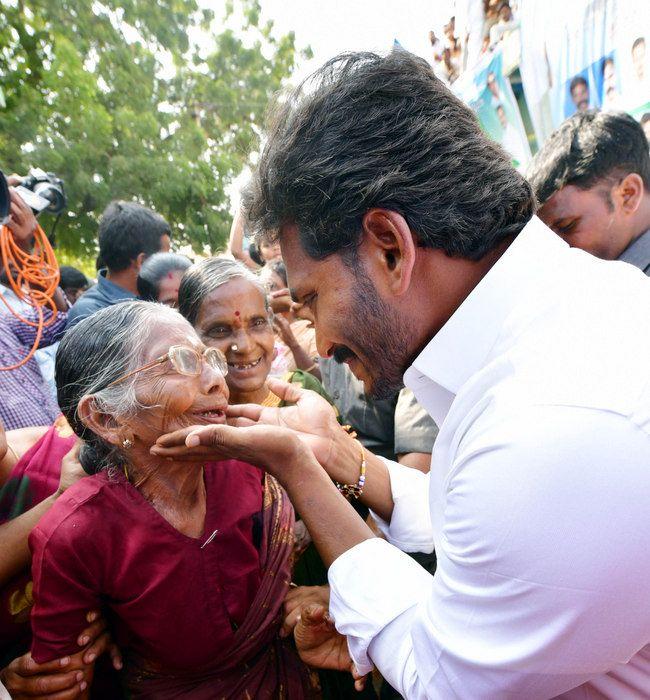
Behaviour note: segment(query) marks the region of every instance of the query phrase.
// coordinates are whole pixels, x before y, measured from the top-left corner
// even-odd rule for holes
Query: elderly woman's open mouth
[[[212,406],[201,407],[192,411],[192,414],[195,418],[197,424],[201,423],[212,424],[224,424],[226,421],[226,413],[227,403],[223,402],[220,402]]]

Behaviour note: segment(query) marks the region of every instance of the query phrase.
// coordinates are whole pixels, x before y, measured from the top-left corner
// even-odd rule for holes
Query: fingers
[[[228,418],[227,421],[228,425],[235,427],[248,427],[256,425],[256,421],[246,418]]]
[[[69,665],[71,660],[69,656],[64,657],[50,661],[45,663],[39,664],[32,659],[31,654],[27,654],[16,659],[9,665],[8,670],[22,676],[31,676],[45,674],[57,673]]]
[[[108,650],[111,643],[111,638],[109,632],[103,632],[100,636],[95,639],[85,651],[82,659],[85,664],[91,664],[103,653]]]
[[[292,634],[293,630],[301,618],[301,606],[297,604],[285,617],[280,632],[280,637],[284,638],[289,636]]]
[[[238,405],[229,405],[226,411],[227,416],[235,418],[246,418],[257,423],[259,421],[262,413],[263,407],[257,404],[240,404]]]
[[[284,288],[282,289],[270,292],[269,296],[274,299],[278,297],[286,296],[290,296],[290,292],[288,288]]]
[[[112,663],[113,667],[117,670],[121,670],[123,666],[123,661],[121,653],[117,645],[113,644],[109,647],[109,653]]]
[[[301,622],[306,626],[312,626],[313,627],[325,624],[330,621],[329,614],[325,607],[316,603],[312,603],[302,608],[301,615],[300,614]]]
[[[172,447],[181,445],[185,445],[185,439],[187,436],[197,426],[190,426],[192,427],[185,428],[160,436],[156,442],[156,446],[163,447]]]
[[[95,641],[105,630],[107,626],[103,617],[99,617],[86,628],[82,632],[78,638],[77,642],[79,646],[83,647]]]
[[[267,383],[271,391],[287,403],[297,403],[306,393],[299,385],[288,383],[273,377],[268,377]]]

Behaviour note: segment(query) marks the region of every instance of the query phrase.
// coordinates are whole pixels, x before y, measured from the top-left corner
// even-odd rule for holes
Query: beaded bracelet
[[[361,449],[361,457],[360,474],[358,482],[355,484],[342,484],[338,482],[334,483],[343,496],[349,499],[351,497],[357,499],[362,495],[365,484],[366,474],[366,456],[365,449],[361,443],[359,442]]]

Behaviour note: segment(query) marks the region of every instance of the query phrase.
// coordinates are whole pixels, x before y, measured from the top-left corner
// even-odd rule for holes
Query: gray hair
[[[177,312],[164,305],[141,301],[127,301],[106,308],[84,319],[65,334],[56,354],[56,381],[59,406],[74,431],[84,442],[80,455],[81,464],[87,472],[92,473],[125,461],[125,456],[120,449],[107,443],[89,429],[78,417],[79,402],[85,395],[92,395],[97,410],[118,420],[127,420],[141,410],[151,406],[144,406],[138,401],[135,388],[137,375],[109,388],[112,382],[142,364],[150,339],[146,331],[154,320],[167,318],[179,321]]]
[[[207,296],[225,284],[235,279],[242,278],[251,283],[264,296],[267,312],[269,309],[265,287],[258,275],[249,270],[246,266],[236,260],[220,257],[215,257],[200,261],[187,270],[182,279],[179,289],[178,310],[194,327],[198,318],[202,304]]]

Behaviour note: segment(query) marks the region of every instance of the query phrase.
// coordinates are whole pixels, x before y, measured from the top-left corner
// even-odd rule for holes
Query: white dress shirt
[[[551,698],[632,700],[650,696],[650,280],[630,264],[601,261],[579,250],[570,248],[535,217],[406,372],[405,383],[440,427],[429,476],[387,461],[395,504],[391,522],[380,524],[389,542],[372,538],[347,551],[330,567],[331,612],[360,671],[368,671],[373,663],[405,698],[525,699]],[[435,545],[439,567],[433,577],[401,551],[429,550]]]

